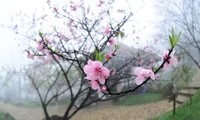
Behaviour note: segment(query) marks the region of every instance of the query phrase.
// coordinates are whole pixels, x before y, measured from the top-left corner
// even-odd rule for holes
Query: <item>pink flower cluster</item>
[[[109,68],[108,70],[105,66],[104,68],[102,64],[100,61],[95,61],[89,60],[87,64],[87,65],[84,66],[84,71],[87,76],[86,75],[86,79],[88,79],[90,81],[92,89],[97,90],[100,92],[101,90],[100,84],[104,84],[106,80],[110,75],[110,73]],[[105,86],[103,89],[105,90]]]
[[[150,77],[150,78],[154,80],[156,77],[157,77],[151,69],[152,68],[148,69],[145,69],[140,67],[136,67],[134,70],[134,74],[138,75],[137,76],[135,80],[136,84],[139,85],[143,83],[146,79]],[[168,70],[170,66],[171,65],[175,67],[177,66],[178,62],[176,57],[170,56],[168,58],[169,52],[168,50],[165,50],[163,56],[162,61],[166,60],[165,64],[164,62],[163,70]],[[155,60],[153,58],[149,61],[152,63],[155,63]]]
[[[169,53],[169,50],[165,50],[163,54],[162,62],[163,61],[167,59],[167,62],[164,64],[163,69],[164,70],[168,70],[170,67],[171,64],[173,67],[176,67],[178,63],[178,61],[176,57],[173,57],[173,55],[169,56],[168,60],[167,58]]]
[[[33,60],[34,59],[34,55],[30,53],[31,52],[27,50],[25,51],[29,54],[27,56],[28,58]]]
[[[58,62],[60,60],[60,56],[56,55],[57,54],[53,54],[49,51],[51,50],[46,49],[45,46],[45,45],[49,45],[53,43],[53,42],[46,39],[43,40],[45,41],[41,40],[37,41],[36,43],[37,47],[36,45],[36,51],[40,53],[38,54],[43,53],[42,56],[38,56],[37,58],[43,60],[43,64],[47,64],[49,61],[53,60],[54,57]],[[34,60],[35,55],[30,53],[30,51],[28,50],[25,51],[28,53],[27,58]]]
[[[155,79],[155,75],[153,71],[148,69],[145,69],[140,67],[136,67],[134,70],[134,72],[137,76],[135,80],[136,84],[138,85],[142,84],[145,80],[146,79],[149,77],[154,80]]]

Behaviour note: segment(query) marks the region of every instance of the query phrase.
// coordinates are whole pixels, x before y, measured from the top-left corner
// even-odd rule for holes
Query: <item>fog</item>
[[[8,113],[17,120],[73,120],[77,119],[90,120],[110,120],[110,118],[125,120],[127,116],[132,115],[132,118],[141,119],[153,118],[171,110],[171,103],[165,102],[173,95],[179,92],[173,93],[174,88],[182,88],[190,84],[195,84],[200,86],[199,82],[192,82],[193,78],[200,68],[199,60],[200,56],[199,37],[198,33],[200,33],[198,27],[199,23],[198,12],[193,12],[193,8],[198,8],[196,1],[192,1],[193,5],[182,0],[170,2],[162,0],[103,0],[84,0],[76,1],[36,0],[32,1],[26,0],[0,0],[0,53],[0,111],[5,117]],[[151,114],[143,115],[143,112],[136,112],[137,109],[144,111],[151,111],[158,114]],[[191,8],[187,11],[179,12],[186,7]],[[137,108],[136,104],[141,104],[141,109]],[[180,40],[173,46],[175,39]],[[110,44],[113,37],[114,45]],[[163,53],[164,50],[168,50],[168,53]],[[177,6],[179,1],[181,7]],[[170,40],[172,35],[174,41]],[[173,27],[176,33],[172,32]],[[101,112],[108,110],[108,112],[103,113]],[[167,66],[168,70],[163,70]],[[140,95],[145,97],[140,99]],[[159,109],[153,111],[155,107]],[[180,16],[184,13],[185,17]],[[181,36],[177,37],[179,32]],[[169,88],[170,85],[175,87]],[[134,113],[130,114],[133,109]],[[173,6],[171,10],[169,6]],[[160,108],[163,104],[164,108]]]

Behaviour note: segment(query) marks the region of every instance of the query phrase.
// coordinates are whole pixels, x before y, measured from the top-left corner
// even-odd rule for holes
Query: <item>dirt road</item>
[[[149,104],[137,105],[128,107],[120,106],[105,107],[97,108],[86,109],[82,110],[76,114],[77,115],[73,117],[72,120],[148,120],[148,118],[152,118],[172,109],[172,108],[171,104],[168,104],[167,101],[159,101],[161,102],[157,102]],[[7,104],[1,103],[0,104],[0,111],[7,112],[8,112],[17,120],[41,120],[43,117],[43,112],[41,108],[36,108],[32,109],[28,108],[23,108]],[[65,107],[60,107],[56,109],[55,107],[49,107],[48,110],[50,114],[55,114],[62,115],[64,111]]]

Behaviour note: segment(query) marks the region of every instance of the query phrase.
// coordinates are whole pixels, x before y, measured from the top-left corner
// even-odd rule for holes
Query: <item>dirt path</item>
[[[119,106],[105,107],[97,108],[85,109],[76,114],[76,116],[74,116],[72,120],[148,120],[148,118],[151,118],[159,115],[166,112],[167,111],[171,110],[172,106],[166,101],[162,101],[153,103],[149,104],[139,105],[129,107]],[[30,109],[26,108],[22,108],[15,106],[10,105],[8,104],[0,103],[0,111],[7,112],[8,112],[17,120],[41,120],[43,117],[43,112],[41,108]],[[64,110],[64,107],[60,107],[57,109],[54,107],[49,107],[48,110],[50,114],[58,114],[62,115]]]

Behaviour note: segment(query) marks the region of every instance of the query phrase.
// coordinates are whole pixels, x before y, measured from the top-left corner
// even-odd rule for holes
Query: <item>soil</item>
[[[160,115],[172,109],[172,104],[169,104],[167,100],[163,101],[161,101],[149,104],[145,104],[132,106],[111,106],[113,105],[97,107],[89,108],[80,111],[71,119],[74,120],[149,120],[149,119]],[[7,112],[11,114],[16,120],[42,120],[44,117],[43,113],[42,108],[33,108],[35,109],[27,108],[23,108],[15,106],[8,104],[0,103],[0,111],[7,113]],[[53,107],[49,107],[48,110],[51,116],[52,115],[61,115],[64,113],[65,107],[57,107],[59,108]]]

